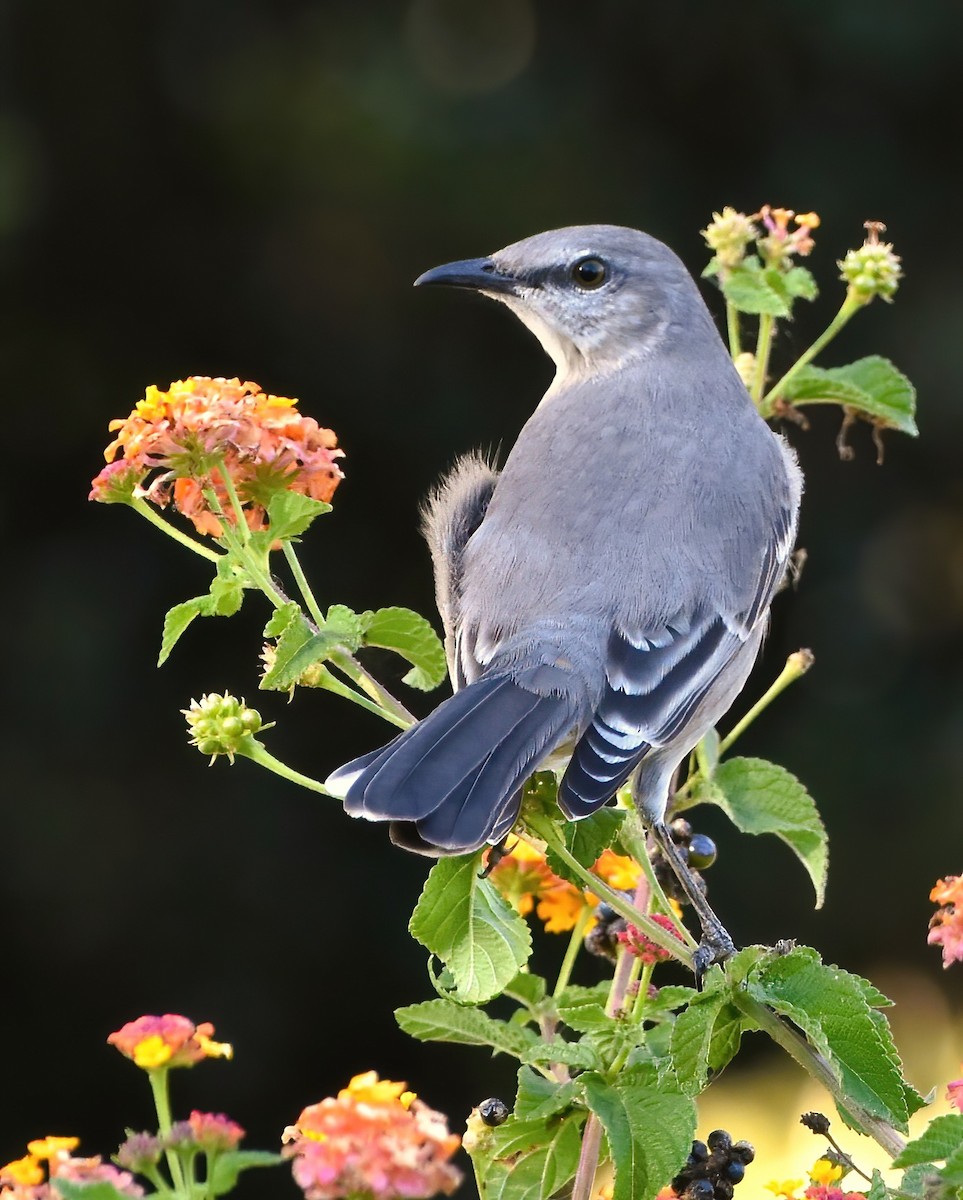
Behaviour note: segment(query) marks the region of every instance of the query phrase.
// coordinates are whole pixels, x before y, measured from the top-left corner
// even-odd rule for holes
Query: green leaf
[[[757,999],[786,1016],[801,1028],[813,1046],[829,1060],[841,1083],[844,1099],[904,1130],[916,1095],[902,1077],[900,1061],[886,1019],[866,1003],[865,981],[837,967],[823,964],[815,950],[800,946],[785,955],[769,957],[749,976],[748,990]],[[849,1109],[840,1108],[841,1116],[859,1129]]]
[[[59,1195],[65,1200],[126,1200],[129,1194],[121,1191],[105,1180],[91,1183],[81,1183],[60,1178],[55,1178],[50,1184],[54,1195]]]
[[[963,1145],[963,1114],[954,1113],[935,1117],[920,1136],[908,1142],[904,1149],[894,1159],[892,1165],[897,1168],[903,1168],[925,1163],[944,1161],[960,1150]]]
[[[948,1157],[940,1175],[944,1185],[954,1189],[963,1187],[963,1146],[957,1148],[956,1152]]]
[[[718,1075],[736,1055],[741,1043],[742,1035],[750,1026],[745,1017],[737,1005],[729,1001],[720,1007],[713,1027],[708,1050],[708,1063],[712,1078]]]
[[[718,792],[706,797],[719,805],[742,832],[754,834],[774,833],[797,854],[810,876],[816,893],[816,908],[823,906],[828,865],[828,838],[815,805],[803,784],[785,768],[761,759],[736,757],[725,761],[717,768],[714,779]]]
[[[363,644],[393,650],[412,664],[412,669],[403,678],[404,683],[421,690],[432,690],[446,678],[447,666],[443,644],[427,620],[411,610],[399,607],[390,607],[362,614]]]
[[[217,1197],[233,1190],[242,1171],[257,1167],[268,1167],[282,1164],[288,1161],[282,1156],[273,1152],[254,1150],[237,1150],[219,1153],[214,1162],[213,1176],[206,1189]]]
[[[196,617],[215,615],[215,601],[209,594],[190,599],[171,608],[165,616],[162,637],[162,641],[157,663],[159,667],[166,661],[175,645],[187,628]]]
[[[522,1120],[512,1117],[493,1131],[489,1146],[482,1160],[475,1158],[476,1171],[479,1175],[480,1191],[486,1200],[548,1200],[573,1178],[577,1167],[581,1146],[581,1129],[584,1113],[572,1113],[565,1117],[542,1120]]]
[[[265,626],[263,632],[264,637],[276,638],[282,635],[288,627],[301,618],[301,608],[295,601],[289,601],[274,611]]]
[[[724,989],[718,988],[709,993],[703,992],[692,1000],[677,1016],[672,1028],[670,1051],[676,1078],[681,1089],[687,1096],[696,1096],[704,1089],[708,1081],[709,1061],[709,1048],[716,1020],[727,998]]]
[[[911,382],[887,359],[874,354],[842,367],[827,369],[807,366],[794,375],[783,390],[780,397],[795,405],[835,403],[851,407],[868,420],[884,428],[891,428],[912,436],[917,436],[918,430],[915,420],[916,392]]]
[[[363,625],[362,618],[349,607],[342,605],[331,605],[325,615],[324,632],[329,632],[338,638],[339,642],[348,652],[353,654],[362,643],[363,631]]]
[[[316,517],[331,511],[331,505],[286,489],[274,493],[267,505],[270,527],[269,531],[271,540],[289,539],[297,537],[307,529]]]
[[[309,636],[288,655],[284,634],[278,645],[274,664],[270,672],[262,679],[261,687],[279,690],[287,690],[295,686],[304,672],[310,668],[329,659],[334,651],[343,644],[335,631],[331,631],[326,627],[319,632]],[[297,640],[296,636],[291,639],[291,645]],[[282,659],[282,648],[285,652]]]
[[[443,962],[451,973],[454,982],[453,997],[464,1003],[483,1003],[502,991],[517,975],[531,954],[531,935],[527,924],[486,878],[479,879],[480,856],[476,854],[441,859],[431,870],[409,924],[412,936]]]
[[[650,1200],[676,1173],[684,1162],[690,1149],[696,1122],[694,1102],[680,1090],[675,1090],[668,1079],[660,1080],[654,1068],[646,1063],[623,1070],[611,1083],[601,1075],[589,1071],[580,1078],[588,1105],[604,1126],[616,1171],[613,1200]]]
[[[872,1179],[870,1187],[865,1194],[867,1200],[887,1200],[889,1193],[884,1180],[879,1170],[874,1168],[872,1174]]]
[[[504,994],[529,1007],[535,1008],[545,999],[547,992],[547,986],[545,978],[523,970],[504,989]]]
[[[607,1013],[602,1003],[592,1000],[579,1003],[565,1004],[560,1001],[557,1006],[559,1018],[570,1028],[578,1032],[590,1032],[600,1029],[608,1029],[614,1022],[614,1018]]]
[[[557,1038],[550,1042],[538,1041],[525,1057],[528,1064],[541,1064],[560,1063],[577,1070],[600,1070],[605,1064],[603,1060],[611,1055],[600,1056],[596,1045],[586,1039],[570,1043]]]
[[[509,1054],[520,1059],[527,1059],[528,1053],[544,1044],[533,1030],[494,1019],[479,1009],[444,999],[435,999],[397,1009],[395,1015],[398,1024],[403,1031],[418,1040],[446,1042],[490,1047],[495,1051]]]
[[[937,1175],[936,1168],[930,1163],[923,1163],[910,1168],[903,1173],[899,1189],[901,1196],[918,1198],[916,1200],[935,1200],[933,1184]]]
[[[296,614],[286,621],[276,643],[274,662],[270,670],[264,674],[259,684],[261,690],[289,690],[296,682],[300,671],[290,672],[289,665],[302,648],[312,637],[311,629],[298,608]],[[266,628],[281,623],[280,613],[276,613]]]
[[[764,314],[776,317],[789,317],[790,305],[785,296],[784,289],[777,290],[767,278],[758,259],[750,258],[721,277],[721,287],[726,300],[741,312],[756,315]]]
[[[244,585],[242,577],[237,573],[229,555],[225,555],[218,561],[216,575],[210,586],[210,595],[213,601],[214,615],[228,617],[235,615],[240,608],[243,600]]]
[[[811,301],[817,297],[818,290],[814,276],[806,267],[796,266],[789,269],[783,276],[783,283],[790,296]]]
[[[514,1111],[516,1117],[524,1119],[544,1119],[562,1112],[573,1105],[580,1095],[579,1085],[573,1081],[560,1085],[553,1080],[548,1079],[527,1065],[522,1065],[518,1073],[518,1087]]]

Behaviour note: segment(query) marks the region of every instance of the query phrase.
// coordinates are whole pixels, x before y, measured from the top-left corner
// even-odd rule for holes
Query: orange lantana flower
[[[232,1058],[233,1049],[229,1044],[212,1041],[214,1027],[209,1021],[196,1025],[187,1018],[176,1014],[167,1014],[160,1016],[147,1015],[128,1023],[108,1037],[107,1041],[145,1070],[150,1070],[165,1067],[191,1066],[205,1058],[214,1057]]]
[[[348,1196],[369,1195],[382,1200],[422,1200],[442,1192],[449,1196],[461,1183],[461,1173],[448,1161],[461,1144],[461,1139],[448,1131],[446,1118],[417,1099],[404,1083],[379,1080],[376,1072],[370,1071],[354,1077],[337,1095],[305,1108],[295,1124],[284,1131],[282,1153],[292,1160],[293,1175],[308,1200],[339,1200]]]
[[[334,432],[299,414],[295,399],[264,393],[255,382],[197,376],[172,383],[166,392],[152,385],[127,418],[112,421],[108,428],[117,435],[104,451],[107,465],[93,481],[90,499],[106,502],[129,501],[132,497],[145,498],[163,507],[170,503],[191,520],[199,533],[221,536],[224,522],[236,524],[235,497],[251,530],[266,528],[266,507],[273,493],[288,489],[327,503],[343,477],[336,460],[342,457]]]

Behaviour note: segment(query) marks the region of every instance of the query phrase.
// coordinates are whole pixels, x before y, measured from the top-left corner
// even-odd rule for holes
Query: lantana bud
[[[848,251],[844,259],[838,263],[841,279],[849,285],[849,295],[861,304],[868,304],[874,297],[879,296],[888,302],[892,300],[902,276],[901,259],[894,252],[891,244],[878,241],[878,232],[884,228],[877,222],[868,222],[869,234],[862,247]]]
[[[191,734],[191,742],[202,754],[210,755],[212,760],[219,755],[227,755],[231,762],[245,739],[270,726],[265,726],[259,713],[228,693],[210,693],[202,696],[200,701],[192,700],[189,708],[183,711]]]
[[[747,245],[758,236],[758,231],[748,216],[728,206],[723,209],[722,213],[714,212],[712,221],[701,233],[708,246],[713,250],[719,267],[724,271],[738,266],[744,260]]]

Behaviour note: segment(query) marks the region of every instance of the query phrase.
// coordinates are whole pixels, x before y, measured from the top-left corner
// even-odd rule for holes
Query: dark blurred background
[[[742,750],[780,761],[809,785],[832,835],[828,904],[816,914],[805,873],[776,840],[741,838],[716,813],[697,820],[722,846],[709,891],[740,943],[795,935],[853,971],[895,964],[921,971],[958,1006],[959,984],[924,944],[932,880],[962,870],[960,792],[963,769],[963,543],[959,137],[962,12],[956,0],[812,0],[808,5],[582,2],[571,0],[171,0],[158,6],[121,0],[8,0],[0,6],[0,266],[6,313],[0,330],[6,415],[4,738],[0,884],[3,1160],[18,1156],[27,1137],[76,1131],[89,1152],[113,1150],[125,1125],[150,1124],[147,1087],[103,1039],[139,1013],[171,1011],[213,1021],[238,1058],[175,1079],[175,1104],[230,1112],[263,1147],[308,1104],[370,1066],[410,1084],[457,1123],[474,1101],[511,1090],[511,1064],[465,1048],[418,1046],[396,1031],[391,1008],[431,996],[422,953],[405,935],[426,863],[390,848],[383,831],[246,763],[209,767],[187,744],[179,708],[206,690],[232,689],[279,723],[265,738],[275,754],[316,777],[386,738],[387,726],[323,693],[300,691],[293,705],[256,689],[264,605],[254,596],[237,619],[194,625],[160,672],[154,666],[164,610],[206,588],[205,567],[125,510],[86,503],[112,417],[125,416],[146,387],[197,373],[254,379],[338,431],[347,479],[302,549],[319,598],[360,608],[400,603],[434,615],[429,562],[416,530],[419,498],[458,452],[509,445],[550,379],[551,364],[508,313],[471,296],[410,291],[419,272],[561,224],[602,221],[637,225],[668,241],[697,273],[707,258],[698,230],[726,203],[751,212],[766,202],[822,215],[813,264],[824,294],[779,335],[776,365],[809,344],[841,300],[834,261],[860,242],[865,218],[883,219],[907,272],[894,308],[875,302],[828,351],[826,366],[877,351],[889,355],[920,389],[919,442],[891,435],[879,468],[865,425],[854,432],[855,462],[841,464],[834,449],[838,412],[817,412],[810,432],[788,429],[808,479],[800,541],[810,556],[798,593],[780,598],[765,659],[748,686],[756,697],[797,646],[815,650],[817,667],[744,736]],[[295,1195],[289,1181],[262,1176],[245,1195]],[[546,941],[538,960],[552,970],[561,946]],[[421,713],[437,700],[404,696]]]

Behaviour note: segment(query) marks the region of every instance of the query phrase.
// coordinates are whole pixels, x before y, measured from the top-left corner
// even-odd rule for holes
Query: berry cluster
[[[706,1142],[694,1141],[685,1166],[671,1181],[672,1190],[685,1200],[732,1200],[734,1187],[744,1178],[746,1166],[756,1157],[753,1146],[745,1141],[733,1141],[730,1134],[724,1130],[715,1130],[709,1134]]]
[[[717,858],[717,849],[713,839],[704,834],[694,832],[690,823],[683,818],[675,818],[668,827],[673,844],[688,867],[697,885],[704,893],[706,888],[700,872],[711,866]],[[653,856],[653,864],[657,878],[667,896],[681,904],[689,903],[670,864],[662,854],[657,851]]]

